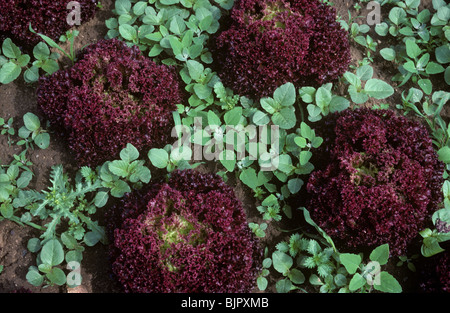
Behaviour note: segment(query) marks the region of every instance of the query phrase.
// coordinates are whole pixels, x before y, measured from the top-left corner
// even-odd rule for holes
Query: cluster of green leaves
[[[399,82],[399,87],[404,86],[407,82],[411,82],[413,86],[406,90],[402,91],[401,103],[396,106],[406,114],[412,113],[421,118],[428,125],[439,159],[445,163],[443,192],[444,198],[443,208],[434,213],[432,220],[435,229],[426,228],[419,233],[423,239],[421,250],[422,255],[428,257],[444,251],[439,244],[450,239],[448,233],[439,231],[436,227],[438,222],[450,224],[449,180],[450,158],[450,145],[449,141],[450,127],[442,116],[443,109],[450,99],[450,92],[436,89],[432,82],[450,84],[450,46],[449,42],[450,30],[448,23],[450,16],[450,5],[442,0],[432,0],[433,12],[428,9],[419,9],[421,0],[384,0],[381,4],[390,6],[388,18],[380,24],[376,25],[375,32],[382,37],[390,35],[399,42],[395,45],[381,49],[379,54],[386,60],[391,61],[398,65],[398,73],[391,80]]]
[[[2,134],[7,135],[11,144],[14,136],[18,135],[17,145],[26,148],[18,155],[14,154],[13,160],[10,164],[0,166],[0,220],[8,219],[21,225],[25,225],[38,229],[41,235],[28,241],[28,249],[37,255],[37,264],[29,268],[27,279],[33,286],[66,284],[71,287],[81,284],[81,276],[78,270],[81,263],[85,246],[93,246],[100,242],[104,245],[107,241],[104,228],[91,218],[98,209],[106,205],[110,196],[118,198],[150,181],[151,175],[150,170],[144,165],[145,161],[139,159],[139,151],[129,143],[120,153],[120,160],[106,162],[95,169],[83,167],[77,171],[73,180],[63,170],[62,165],[56,165],[51,170],[49,187],[45,190],[37,191],[29,187],[34,175],[31,168],[32,164],[27,155],[33,150],[35,145],[42,149],[49,147],[50,135],[41,125],[39,118],[30,112],[23,115],[23,125],[17,132],[13,127],[14,120],[10,119],[4,128]],[[64,265],[72,272],[67,273],[64,269]],[[0,123],[6,123],[1,118]]]
[[[104,227],[91,219],[98,209],[106,205],[110,196],[118,198],[122,197],[133,189],[138,189],[150,181],[151,175],[150,171],[139,158],[139,151],[129,143],[120,153],[120,160],[106,162],[94,170],[88,167],[82,167],[77,171],[73,184],[68,176],[63,173],[62,165],[58,165],[52,168],[49,190],[38,192],[34,190],[21,190],[12,205],[29,212],[29,217],[35,217],[47,222],[40,237],[30,239],[28,247],[31,252],[38,253],[37,266],[30,267],[27,277],[28,281],[35,286],[39,286],[43,284],[56,285],[66,284],[71,287],[81,284],[81,275],[77,281],[69,277],[75,273],[66,274],[61,268],[64,259],[68,267],[79,266],[82,260],[85,246],[91,247],[99,242],[107,244]],[[46,260],[41,256],[44,252],[49,255]],[[47,251],[46,246],[50,246]]]
[[[219,28],[219,20],[222,15],[222,10],[229,10],[235,1],[229,0],[215,1],[214,5],[208,0],[195,1],[187,0],[151,0],[147,1],[127,0],[116,0],[114,12],[117,16],[107,20],[106,25],[109,29],[107,38],[118,38],[132,45],[136,45],[156,61],[165,64],[178,66],[181,77],[186,85],[186,90],[192,94],[188,101],[190,107],[197,107],[201,109],[214,103],[213,87],[218,80],[217,76],[206,65],[212,63],[211,54],[207,48],[207,42],[211,34],[215,33]]]
[[[402,291],[400,284],[392,275],[385,271],[381,271],[381,266],[387,264],[389,257],[389,248],[387,244],[379,246],[373,250],[369,257],[368,263],[363,263],[363,254],[341,253],[331,246],[320,244],[318,240],[305,238],[303,234],[296,233],[290,236],[289,240],[278,243],[272,257],[264,260],[263,267],[268,268],[271,264],[275,270],[283,276],[276,284],[277,292],[286,292],[302,288],[298,287],[306,282],[306,275],[310,274],[308,281],[312,286],[317,286],[322,293],[333,292],[370,292],[374,290],[392,293],[398,293]],[[263,290],[267,286],[265,278],[262,274],[258,279],[258,286]]]
[[[75,61],[74,40],[79,33],[76,29],[72,31],[67,31],[66,34],[61,36],[60,42],[69,42],[69,52],[66,52],[63,48],[50,38],[42,34],[37,34],[46,42],[40,42],[33,48],[32,53],[33,61],[29,54],[22,53],[21,49],[8,38],[3,41],[0,56],[0,84],[9,84],[18,78],[23,70],[23,77],[26,83],[36,83],[41,75],[50,75],[59,70],[58,60],[61,54],[50,51],[50,47],[58,49],[60,51],[73,62]],[[30,24],[30,31],[36,33],[32,28]]]
[[[450,17],[450,5],[442,0],[435,0],[432,2],[435,12],[431,13],[429,9],[419,10],[420,0],[407,0],[405,1],[399,1],[390,9],[388,19],[384,22],[376,26],[375,30],[381,36],[385,36],[388,34],[401,40],[401,44],[381,49],[380,53],[384,59],[391,61],[398,65],[399,73],[393,77],[393,80],[400,82],[400,86],[411,80],[419,85],[422,90],[428,95],[432,93],[433,87],[430,76],[444,73],[445,82],[450,86],[450,46],[449,42],[450,34],[450,26],[448,25]]]
[[[30,168],[32,164],[28,157],[30,151],[34,143],[42,149],[46,149],[49,144],[46,139],[49,134],[40,127],[40,122],[37,116],[32,113],[26,113],[23,117],[24,124],[17,133],[13,125],[14,121],[11,117],[8,122],[7,127],[2,130],[2,135],[7,134],[10,143],[14,142],[11,137],[18,133],[19,137],[24,138],[15,143],[19,146],[25,146],[25,149],[19,154],[13,154],[13,160],[8,164],[1,165],[0,172],[0,220],[9,219],[22,225],[26,224],[40,229],[40,227],[31,222],[29,214],[25,214],[20,217],[16,215],[18,208],[15,204],[16,199],[21,192],[27,188],[33,178],[33,174]],[[4,119],[0,118],[0,124],[4,124]]]

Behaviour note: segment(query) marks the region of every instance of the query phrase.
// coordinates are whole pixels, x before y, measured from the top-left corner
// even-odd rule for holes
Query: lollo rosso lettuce
[[[225,29],[213,40],[211,49],[214,57],[214,68],[225,85],[230,88],[236,93],[253,98],[258,98],[271,95],[276,88],[287,82],[291,82],[299,86],[313,83],[322,84],[333,80],[341,76],[346,70],[350,62],[350,48],[347,34],[336,20],[336,14],[335,9],[318,0],[299,0],[295,1],[281,0],[238,0],[233,7],[230,18],[225,24]]]
[[[320,124],[316,131],[324,138],[324,144],[318,150],[315,162],[316,169],[310,176],[307,186],[307,199],[306,206],[315,222],[334,239],[348,249],[379,246],[388,242],[392,256],[405,255],[408,246],[417,235],[431,220],[431,216],[439,207],[442,201],[443,163],[438,160],[427,129],[423,126],[402,116],[397,116],[393,111],[385,110],[358,109],[345,111],[331,115]]]
[[[11,37],[16,40],[27,46],[31,46],[39,42],[41,38],[29,31],[30,22],[34,30],[44,34],[55,40],[56,40],[68,30],[72,27],[67,21],[67,17],[72,12],[66,8],[71,0],[56,1],[50,0],[0,0],[0,39],[1,41],[7,37]],[[80,22],[84,23],[94,16],[98,8],[98,0],[78,0],[80,7]]]
[[[174,171],[167,182],[155,183],[145,191],[139,191],[130,194],[107,213],[107,228],[111,244],[110,255],[113,273],[123,287],[125,292],[134,293],[205,292],[251,292],[255,285],[257,276],[261,270],[262,252],[258,241],[249,228],[246,219],[246,215],[239,200],[235,196],[231,187],[227,186],[219,176],[214,174],[203,174],[193,170]]]
[[[173,122],[172,113],[176,108],[176,104],[182,101],[182,93],[176,73],[173,68],[163,65],[158,65],[142,55],[137,47],[129,47],[118,39],[102,40],[84,49],[73,67],[59,71],[50,76],[40,78],[37,94],[38,105],[52,125],[68,138],[69,145],[80,165],[95,166],[105,161],[117,158],[121,150],[130,142],[139,150],[151,147],[164,145],[168,140]]]

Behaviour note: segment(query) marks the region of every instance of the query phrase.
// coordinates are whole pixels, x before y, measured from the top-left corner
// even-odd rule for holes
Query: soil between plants
[[[28,239],[40,235],[33,228],[23,227],[6,220],[0,223],[0,265],[5,266],[0,276],[0,293],[8,293],[17,291],[23,288],[27,289],[34,293],[116,293],[121,291],[110,270],[107,246],[99,244],[93,247],[87,247],[83,255],[81,273],[83,278],[82,285],[76,288],[54,287],[42,288],[34,287],[27,282],[26,275],[29,267],[36,264],[35,255],[28,251],[26,247]],[[37,190],[42,190],[47,187],[51,167],[58,164],[62,164],[66,172],[73,172],[77,169],[75,161],[70,152],[64,139],[53,134],[50,147],[45,150],[37,149],[31,153],[32,169],[35,175],[30,187]],[[15,121],[14,125],[17,130],[22,124],[22,116],[28,112],[32,112],[43,118],[37,107],[35,92],[36,85],[28,85],[21,78],[10,84],[0,86],[0,116],[6,120],[13,116]],[[93,19],[77,28],[81,33],[76,39],[76,50],[105,37],[108,30],[105,25],[105,20],[113,16],[111,11],[114,7],[114,0],[102,0],[103,7]],[[249,189],[232,176],[228,182],[234,189],[237,196],[242,202],[247,212],[249,222],[261,222],[261,215],[256,209],[257,205]],[[274,250],[277,243],[284,238],[288,238],[289,234],[282,229],[296,229],[295,220],[285,225],[277,225],[272,222],[268,229],[266,237],[262,239],[262,245],[269,248],[270,253]],[[415,291],[414,275],[404,267],[400,268],[391,263],[387,270],[397,278],[402,285],[405,292]],[[389,82],[396,70],[392,65],[378,56],[373,63],[375,77]],[[352,17],[359,16],[367,16],[367,12],[364,8],[358,12],[353,7],[355,1],[343,0],[333,1],[339,15],[347,21],[349,10]],[[0,136],[0,160],[5,164],[9,164],[14,153],[18,154],[23,149],[14,145],[9,146],[6,136]],[[351,52],[354,66],[358,60],[363,59],[363,51],[362,47],[353,42]],[[203,172],[215,172],[221,169],[219,164],[209,163],[197,169]],[[395,96],[390,98],[388,103],[393,110],[400,101],[400,95],[398,91]],[[277,273],[272,273],[269,277],[269,286],[274,286],[278,278]],[[372,29],[370,35],[380,44],[381,40]],[[102,210],[98,210],[98,222],[102,225]],[[424,7],[431,7],[431,0],[422,1]],[[387,101],[368,102],[364,106],[370,106]],[[387,16],[388,12],[382,11],[382,17]],[[273,287],[265,292],[276,292]],[[62,64],[63,68],[70,65]],[[340,86],[343,92],[345,86]],[[356,19],[364,23],[364,20]],[[312,292],[316,290],[306,290]]]

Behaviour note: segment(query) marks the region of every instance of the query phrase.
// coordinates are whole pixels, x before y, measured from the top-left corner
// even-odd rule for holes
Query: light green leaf
[[[30,112],[27,112],[23,117],[24,124],[27,129],[31,131],[35,131],[39,129],[40,127],[40,121],[38,117],[34,114]]]
[[[371,79],[366,82],[364,89],[370,97],[372,97],[376,99],[384,99],[394,94],[394,88],[387,83],[381,80],[377,79]]]
[[[94,199],[94,203],[96,207],[100,208],[104,206],[107,202],[109,197],[107,192],[101,191],[97,193]]]
[[[177,35],[181,35],[185,30],[186,29],[186,25],[183,19],[178,15],[177,15],[173,17],[170,23],[170,25],[169,30],[173,33]]]
[[[169,157],[168,152],[163,149],[162,149],[153,148],[149,151],[148,156],[150,160],[153,165],[154,166],[158,168],[166,168],[168,164],[169,160]]]
[[[340,261],[344,266],[349,274],[354,274],[359,267],[361,263],[362,260],[360,255],[349,253],[343,253],[341,254],[340,255]]]
[[[422,51],[418,45],[416,44],[414,40],[406,40],[405,44],[406,46],[406,51],[408,56],[413,59],[417,58],[422,52]]]
[[[120,158],[124,161],[130,163],[135,160],[139,158],[139,152],[132,144],[128,143],[125,148],[121,150],[120,154]]]
[[[15,63],[10,61],[2,66],[0,70],[0,83],[3,84],[8,84],[18,78],[21,72],[21,67],[16,64]]]
[[[48,59],[50,55],[50,50],[47,45],[43,42],[39,42],[34,48],[33,50],[33,54],[36,59],[42,61]]]
[[[366,283],[366,281],[363,276],[358,273],[356,273],[352,278],[350,281],[349,286],[350,291],[355,291],[359,289],[365,285]]]
[[[294,85],[291,83],[286,83],[275,90],[273,97],[273,99],[277,102],[282,106],[289,106],[294,104],[296,99],[296,93]]]
[[[123,24],[119,26],[119,32],[122,37],[126,40],[131,41],[133,41],[137,39],[137,30],[132,26],[128,24]]]
[[[396,53],[394,49],[390,48],[384,48],[380,50],[380,53],[383,58],[388,61],[392,61],[395,60],[396,56]]]
[[[120,177],[127,177],[128,175],[128,169],[129,163],[123,160],[115,160],[111,162],[110,162],[108,167],[111,172],[112,173]]]
[[[275,113],[272,117],[272,122],[276,125],[277,125],[282,129],[290,129],[294,127],[297,121],[296,118],[293,108],[287,107],[286,107]]]
[[[387,244],[383,244],[373,250],[369,257],[371,261],[375,261],[379,263],[380,265],[384,265],[388,262],[389,256],[389,245]]]
[[[11,59],[16,59],[20,57],[21,53],[20,49],[14,44],[10,38],[6,38],[3,42],[2,47],[2,51],[4,56]]]
[[[374,288],[379,291],[387,293],[400,293],[402,292],[402,288],[398,281],[390,274],[387,272],[383,271],[379,274],[379,278],[380,284],[374,284]]]
[[[42,248],[40,255],[40,257],[43,263],[48,264],[52,266],[54,266],[58,265],[63,262],[64,258],[64,253],[63,248],[60,242],[56,239],[50,239],[50,240],[46,242]]]
[[[283,275],[288,273],[293,264],[293,260],[290,256],[283,252],[279,251],[275,251],[272,255],[273,265],[274,269]]]
[[[66,276],[63,270],[57,267],[53,267],[50,272],[46,274],[46,277],[53,283],[59,286],[60,286],[66,283]]]

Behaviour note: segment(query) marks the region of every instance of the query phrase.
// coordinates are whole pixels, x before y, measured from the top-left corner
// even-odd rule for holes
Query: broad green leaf
[[[380,53],[383,58],[388,61],[392,61],[395,60],[396,56],[396,53],[394,49],[390,48],[384,48],[380,50]]]
[[[181,35],[185,30],[186,29],[186,25],[184,21],[181,17],[177,15],[172,18],[169,29],[170,29],[171,32],[177,35]]]
[[[294,104],[296,99],[296,91],[294,85],[291,83],[286,83],[276,89],[273,95],[273,99],[277,102],[282,106],[289,106]]]
[[[387,272],[383,271],[379,274],[379,278],[380,284],[374,284],[374,288],[379,291],[387,293],[400,293],[402,292],[402,288],[398,281],[390,274]]]
[[[40,133],[35,137],[34,141],[37,146],[41,149],[46,149],[49,147],[50,141],[50,135],[47,133]]]
[[[293,286],[291,281],[290,280],[286,278],[287,279],[282,279],[278,281],[277,281],[276,285],[276,289],[278,293],[287,293],[291,290]]]
[[[340,254],[340,261],[344,266],[348,272],[350,274],[354,274],[359,267],[361,263],[362,260],[360,255],[349,253],[344,253]]]
[[[17,180],[17,188],[18,188],[22,189],[27,187],[32,179],[33,175],[31,172],[27,171],[26,171],[21,174],[21,175]]]
[[[372,78],[373,76],[373,67],[369,65],[363,65],[359,67],[358,66],[356,73],[356,74],[360,80],[366,81]]]
[[[0,212],[3,217],[7,219],[10,219],[14,214],[14,208],[11,204],[7,203],[3,203],[0,207]]]
[[[43,263],[53,266],[59,265],[64,259],[64,253],[63,248],[60,242],[56,239],[50,239],[50,240],[46,242],[42,248],[40,255],[40,257]]]
[[[419,79],[417,83],[419,83],[418,84],[424,92],[425,93],[429,95],[432,93],[432,84],[430,79]]]
[[[429,62],[426,67],[426,73],[429,74],[436,74],[441,73],[445,71],[445,68],[441,65],[437,63],[433,62]]]
[[[376,99],[384,99],[394,94],[394,88],[387,83],[381,80],[377,79],[371,79],[366,82],[364,89],[370,97],[372,97]]]
[[[40,121],[38,117],[34,114],[30,112],[27,112],[23,117],[24,124],[27,129],[31,131],[35,131],[39,129],[40,127]]]
[[[257,177],[256,172],[253,168],[247,168],[243,170],[242,171],[239,177],[242,182],[249,187],[249,188],[254,189],[257,187],[258,187],[258,181]]]
[[[295,113],[293,109],[289,107],[286,107],[275,113],[272,117],[272,122],[276,125],[277,125],[282,129],[290,129],[294,127],[297,121],[296,118]]]
[[[14,44],[10,38],[6,38],[3,42],[2,47],[2,51],[4,56],[11,59],[16,59],[20,57],[21,53],[20,49]]]
[[[295,194],[300,191],[300,190],[304,183],[302,179],[298,178],[293,178],[288,181],[288,187],[289,191],[293,194]],[[301,138],[300,136],[299,138]]]
[[[189,74],[193,80],[198,81],[202,76],[204,70],[204,66],[200,63],[198,61],[192,60],[190,60],[186,62]]]
[[[132,5],[130,1],[128,0],[117,0],[115,3],[115,8],[116,12],[118,15],[122,15],[127,13],[130,12]]]
[[[132,144],[128,143],[125,148],[121,150],[120,154],[120,158],[124,161],[130,163],[135,160],[139,158],[139,152]]]
[[[213,88],[203,84],[199,84],[199,83],[194,85],[194,91],[198,98],[204,100],[210,97],[212,93],[213,89]]]
[[[293,260],[290,256],[283,252],[279,251],[275,251],[272,255],[273,265],[274,269],[280,273],[284,275],[288,273],[293,264]]]
[[[169,156],[168,152],[163,149],[162,149],[153,148],[149,151],[148,156],[150,160],[153,165],[154,166],[158,168],[166,168],[168,164],[169,160]]]
[[[352,277],[351,281],[350,279],[349,287],[350,291],[355,291],[361,288],[366,284],[366,280],[361,274],[357,273]]]
[[[35,266],[31,266],[28,271],[26,275],[26,278],[29,283],[34,286],[38,287],[42,285],[44,281],[44,276],[40,274],[38,270]]]
[[[234,126],[238,125],[241,119],[242,115],[243,112],[242,107],[236,107],[231,110],[225,113],[224,116],[224,120],[226,125],[230,125]]]
[[[131,188],[129,186],[125,181],[119,180],[114,182],[110,192],[113,197],[119,198],[123,197],[124,194],[127,193],[131,192]]]
[[[143,1],[138,1],[133,7],[133,13],[138,16],[143,15],[147,6],[147,2]]]
[[[265,113],[259,110],[258,110],[253,114],[252,119],[253,123],[258,126],[260,126],[268,124],[270,121],[270,117]]]
[[[137,39],[137,30],[132,26],[128,24],[123,24],[119,26],[119,32],[122,37],[126,40],[131,41],[133,41]]]
[[[350,101],[343,97],[339,96],[333,96],[333,97],[329,105],[329,109],[331,113],[338,112],[342,111],[346,109],[350,106]]]
[[[406,51],[408,56],[413,59],[417,58],[422,52],[422,51],[418,45],[416,44],[414,40],[406,40],[405,44],[406,46]]]
[[[73,237],[70,233],[69,235],[69,231],[67,231],[61,234],[61,240],[65,246],[69,249],[76,249],[79,245],[75,237]]]
[[[98,232],[90,231],[85,234],[83,240],[86,245],[90,247],[94,246],[99,242],[102,237],[102,234]]]
[[[303,166],[307,164],[311,158],[312,157],[312,153],[309,151],[301,151],[299,157],[300,165]]]
[[[303,273],[299,270],[295,268],[294,268],[290,270],[288,274],[288,278],[295,284],[303,284],[305,281],[305,277]]]
[[[407,15],[404,9],[397,7],[393,7],[389,13],[389,19],[396,25],[398,25],[402,23],[406,17]]]
[[[59,286],[60,286],[66,283],[66,276],[63,270],[57,267],[53,267],[50,272],[46,274],[46,277],[53,283]]]
[[[275,99],[269,97],[265,97],[260,100],[261,107],[267,112],[270,114],[274,114],[278,110],[280,109],[280,104],[274,100]]]
[[[450,147],[446,146],[445,146],[441,148],[437,152],[439,160],[445,163],[450,163]]]
[[[94,199],[94,203],[96,207],[100,208],[104,206],[107,202],[109,197],[107,192],[101,191],[97,193]]]
[[[38,81],[39,77],[39,68],[35,67],[37,66],[33,66],[29,68],[23,73],[23,77],[26,83],[33,83]]]
[[[129,163],[123,160],[115,160],[111,162],[110,162],[108,167],[111,172],[112,173],[120,177],[127,177],[129,172],[128,170],[129,164]]]
[[[436,48],[435,51],[436,59],[439,63],[444,64],[450,63],[450,48],[449,44],[447,44]]]
[[[331,102],[332,96],[331,92],[325,88],[323,87],[319,87],[317,90],[315,95],[316,105],[323,110],[326,107],[328,107],[330,102]]]
[[[208,121],[208,125],[213,126],[220,126],[222,124],[220,118],[214,113],[215,112],[211,110],[207,112]]]
[[[36,253],[42,248],[41,243],[41,241],[37,238],[30,238],[27,244],[27,248],[30,252],[35,253]]]
[[[48,59],[50,55],[50,50],[47,45],[43,42],[39,42],[34,48],[33,50],[33,54],[36,59],[42,61]]]
[[[261,276],[260,275],[257,279],[257,285],[260,291],[264,291],[266,289],[268,285],[268,281],[265,277]]]
[[[380,265],[384,265],[388,262],[389,256],[389,245],[387,244],[383,244],[376,248],[371,252],[370,257],[369,257],[371,261],[375,261],[379,263]]]
[[[0,83],[3,84],[8,84],[18,78],[21,72],[21,67],[16,64],[15,63],[10,61],[2,66],[0,70]]]

